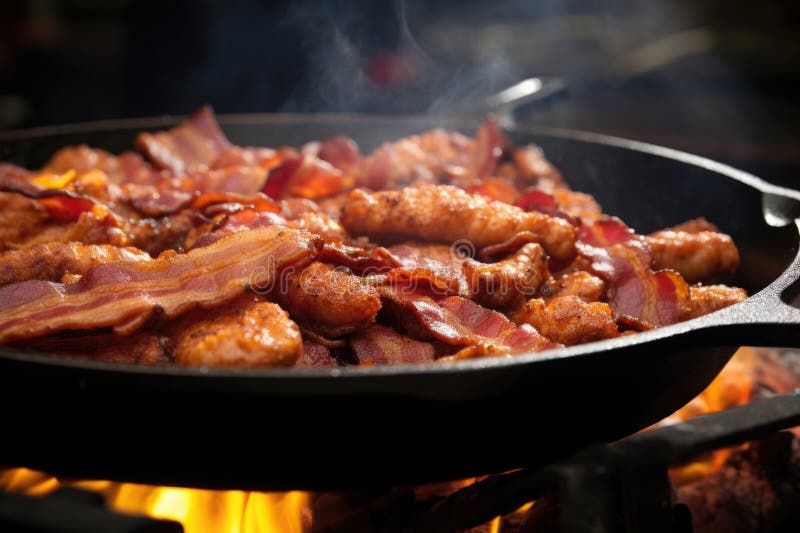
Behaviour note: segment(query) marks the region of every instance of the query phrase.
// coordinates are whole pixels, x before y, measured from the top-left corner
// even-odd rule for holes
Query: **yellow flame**
[[[716,378],[703,392],[678,411],[664,420],[662,424],[675,423],[701,415],[728,409],[748,402],[751,398],[756,362],[756,355],[752,348],[743,347],[738,350]],[[688,483],[706,476],[720,469],[735,448],[726,448],[713,451],[684,465],[678,465],[669,469],[669,478],[677,485]]]
[[[297,491],[281,493],[234,491],[224,491],[153,486],[130,483],[119,483],[107,481],[68,481],[62,484],[99,493],[104,495],[107,505],[119,511],[178,521],[182,524],[186,533],[218,532],[223,533],[254,533],[272,532],[301,533],[310,526],[309,494]],[[0,471],[0,490],[36,496],[45,495],[62,485],[60,480],[41,472],[24,468],[16,468]]]

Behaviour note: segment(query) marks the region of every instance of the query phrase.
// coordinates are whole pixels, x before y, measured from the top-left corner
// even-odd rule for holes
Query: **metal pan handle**
[[[497,117],[498,122],[502,127],[509,128],[513,126],[515,122],[514,111],[524,105],[547,100],[553,97],[567,92],[567,85],[564,79],[555,77],[532,77],[521,81],[487,98],[484,102],[485,112],[493,114]]]
[[[742,302],[708,316],[707,324],[694,332],[704,330],[714,336],[728,341],[735,340],[738,344],[773,346],[800,347],[800,250],[792,263],[782,275],[766,288]],[[800,229],[800,218],[792,222]]]

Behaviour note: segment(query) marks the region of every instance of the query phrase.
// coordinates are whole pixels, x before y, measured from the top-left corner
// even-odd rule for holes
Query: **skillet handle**
[[[748,345],[780,346],[800,348],[800,250],[789,267],[776,281],[763,290],[740,303],[707,316],[705,324],[702,323],[704,317],[699,318],[701,322],[695,333],[704,332],[711,335],[715,345],[722,339],[728,342],[735,340],[737,344]],[[794,222],[800,232],[800,218]]]
[[[524,105],[547,100],[554,96],[566,93],[568,88],[564,79],[555,77],[532,77],[521,81],[487,98],[484,103],[486,111],[496,116],[501,127],[509,128],[515,124],[514,111]]]

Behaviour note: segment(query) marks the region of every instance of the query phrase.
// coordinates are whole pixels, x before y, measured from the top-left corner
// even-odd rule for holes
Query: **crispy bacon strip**
[[[104,173],[112,183],[121,184],[154,184],[172,176],[169,172],[154,168],[149,164],[137,153],[130,151],[124,152],[117,156],[100,149],[92,148],[85,145],[77,145],[63,148],[54,154],[42,170],[44,172],[50,172],[58,174],[74,171],[80,174],[98,170]]]
[[[428,363],[436,360],[437,352],[434,343],[417,340],[401,334],[389,327],[379,325],[375,325],[350,337],[350,345],[357,360],[362,365],[387,364]]]
[[[470,163],[470,178],[485,179],[494,175],[503,152],[504,139],[494,116],[488,116],[475,135],[475,152]]]
[[[357,144],[353,139],[342,135],[338,135],[330,138],[320,143],[318,152],[316,154],[320,159],[329,163],[349,176],[354,176],[362,163],[363,159]]]
[[[206,106],[193,113],[189,119],[180,125],[167,131],[140,134],[136,142],[138,148],[158,167],[179,174],[189,172],[206,170],[224,151],[230,147],[230,143],[221,131],[211,109]]]
[[[530,232],[553,258],[566,259],[574,254],[576,228],[565,221],[535,212],[526,212],[517,207],[491,200],[479,195],[471,195],[460,189],[450,186],[421,185],[397,191],[384,191],[369,193],[363,190],[355,190],[350,193],[348,201],[342,208],[341,223],[352,233],[390,242],[412,239],[420,239],[443,243],[450,243],[465,238],[472,246],[479,248],[509,240],[520,232]]]
[[[293,196],[299,196],[305,198],[320,198],[334,195],[352,186],[352,180],[347,178],[343,172],[329,163],[313,155],[305,154],[299,154],[286,158],[283,163],[271,171],[262,192],[275,199]]]
[[[424,340],[438,340],[454,346],[481,346],[481,355],[517,353],[525,351],[539,351],[558,346],[543,337],[530,326],[518,327],[501,314],[483,307],[469,300],[456,296],[435,299],[420,293],[412,293],[395,288],[381,287],[381,296],[388,314],[412,336]]]
[[[166,318],[174,317],[194,307],[212,307],[227,302],[250,286],[263,290],[275,282],[277,275],[285,266],[308,263],[322,246],[321,239],[310,234],[275,226],[228,235],[212,245],[183,254],[167,253],[150,262],[127,262],[109,263],[91,268],[78,283],[64,284],[33,280],[16,283],[0,288],[0,299],[5,305],[0,311],[0,342],[33,337],[70,329],[85,329],[107,327],[120,327],[127,331],[144,322],[156,311]]]
[[[594,273],[608,283],[608,302],[618,315],[627,315],[637,320],[657,326],[672,324],[685,319],[689,303],[689,286],[677,272],[667,270],[653,272],[651,268],[652,260],[649,247],[642,237],[635,234],[617,218],[605,218],[589,224],[582,224],[578,246],[581,255],[591,260],[591,268]]]
[[[375,190],[389,188],[398,188],[413,182],[436,183],[453,179],[465,179],[466,183],[474,179],[474,171],[469,168],[474,166],[475,141],[459,133],[437,129],[418,135],[413,135],[381,146],[363,161],[356,183],[361,186]]]

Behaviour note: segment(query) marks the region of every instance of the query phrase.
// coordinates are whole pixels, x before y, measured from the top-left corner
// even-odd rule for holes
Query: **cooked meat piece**
[[[444,244],[438,244],[415,241],[408,241],[389,249],[393,253],[399,252],[401,258],[410,254],[402,249],[409,248],[413,255],[423,256],[455,268],[460,268],[461,264],[467,256],[462,252],[467,252],[467,250],[460,250],[454,247]]]
[[[337,242],[347,240],[346,232],[336,219],[323,212],[314,201],[302,198],[291,198],[280,201],[281,209],[281,214],[287,221],[286,226],[298,229],[302,229],[320,235],[327,242]]]
[[[532,144],[514,149],[512,153],[513,159],[519,172],[519,177],[527,181],[535,183],[540,189],[550,192],[558,188],[566,188],[566,184],[559,170],[552,165],[545,157],[541,148]]]
[[[327,242],[340,242],[347,239],[347,235],[344,229],[339,222],[324,213],[318,212],[307,212],[301,214],[296,218],[287,221],[286,226],[292,228],[305,230],[319,235]]]
[[[306,368],[317,367],[333,367],[338,366],[336,359],[332,356],[329,348],[316,342],[303,339],[303,350],[301,356],[296,360],[295,367],[302,367]]]
[[[413,135],[381,146],[363,161],[357,177],[357,184],[373,189],[398,188],[413,182],[421,182],[434,183],[456,177],[466,172],[472,162],[475,151],[475,141],[458,133],[437,129],[418,135]]]
[[[584,193],[574,191],[564,188],[553,189],[552,194],[561,209],[568,214],[574,216],[590,221],[599,220],[602,216],[602,210],[600,206],[592,196]]]
[[[53,225],[46,211],[40,203],[36,200],[24,197],[18,194],[0,192],[0,251],[12,248],[16,245],[22,245],[31,239],[36,237],[46,228]]]
[[[292,366],[303,352],[303,343],[299,328],[277,304],[255,300],[228,313],[215,312],[214,317],[195,322],[181,331],[176,338],[175,361],[180,364],[222,367],[245,367]]]
[[[520,300],[532,297],[549,275],[547,259],[541,246],[535,243],[530,243],[525,245],[510,257],[495,263],[480,263],[471,259],[464,260],[463,265],[464,272],[470,286],[472,295],[476,301],[482,305],[493,308],[504,308],[519,302]]]
[[[317,200],[316,202],[320,209],[320,211],[330,216],[335,220],[339,220],[340,215],[342,208],[347,202],[349,196],[349,192],[345,192],[334,196]]]
[[[739,253],[733,241],[728,235],[716,232],[706,231],[695,233],[690,233],[682,231],[662,230],[647,236],[646,239],[652,250],[655,269],[672,269],[678,271],[689,282],[703,281],[714,277],[733,273],[739,265]]]
[[[56,152],[41,171],[62,174],[72,170],[80,174],[84,174],[96,170],[103,172],[113,183],[148,183],[162,178],[162,173],[148,165],[140,155],[134,152],[125,152],[117,156],[111,154],[103,150],[97,149],[84,145],[66,147]]]
[[[697,233],[705,231],[719,232],[719,228],[714,224],[703,217],[699,217],[694,219],[689,220],[667,229],[670,229],[674,231],[680,231],[690,233]]]
[[[547,302],[540,298],[530,300],[512,315],[512,319],[519,324],[525,323],[533,326],[544,336],[556,342],[566,345],[571,345],[595,341],[620,336],[615,320],[613,311],[607,304],[598,302],[588,303],[575,296],[563,296],[555,298]]]
[[[150,365],[167,364],[172,362],[172,344],[170,338],[153,332],[143,332],[128,336],[121,336],[110,333],[89,333],[47,336],[13,343],[16,347],[45,353],[66,356],[88,358],[102,361],[133,364],[146,364]]]
[[[316,261],[301,270],[287,269],[281,283],[273,289],[270,295],[299,322],[304,326],[324,336],[337,337],[368,326],[374,323],[376,315],[381,306],[379,296],[375,288],[368,285],[359,277],[327,264]]]
[[[584,271],[577,271],[549,280],[541,289],[542,296],[548,299],[565,296],[575,296],[587,302],[593,302],[601,300],[605,292],[606,284],[602,279]]]
[[[374,239],[397,242],[408,239],[422,239],[443,243],[451,243],[460,239],[468,240],[475,249],[506,241],[519,232],[530,231],[551,255],[559,260],[573,256],[575,249],[576,228],[563,220],[534,212],[527,212],[517,207],[491,200],[479,195],[471,195],[460,189],[450,186],[421,185],[397,191],[384,191],[369,193],[363,190],[353,190],[342,210],[341,221],[347,230],[356,235],[366,235]]]
[[[744,300],[749,296],[744,289],[722,285],[716,285],[702,286],[690,286],[690,309],[688,318],[695,318],[729,306]]]
[[[0,286],[10,283],[32,279],[59,281],[65,274],[81,275],[94,265],[116,261],[151,260],[150,255],[136,248],[130,247],[124,248],[108,245],[86,245],[76,242],[48,242],[17,250],[11,250],[0,254]]]

